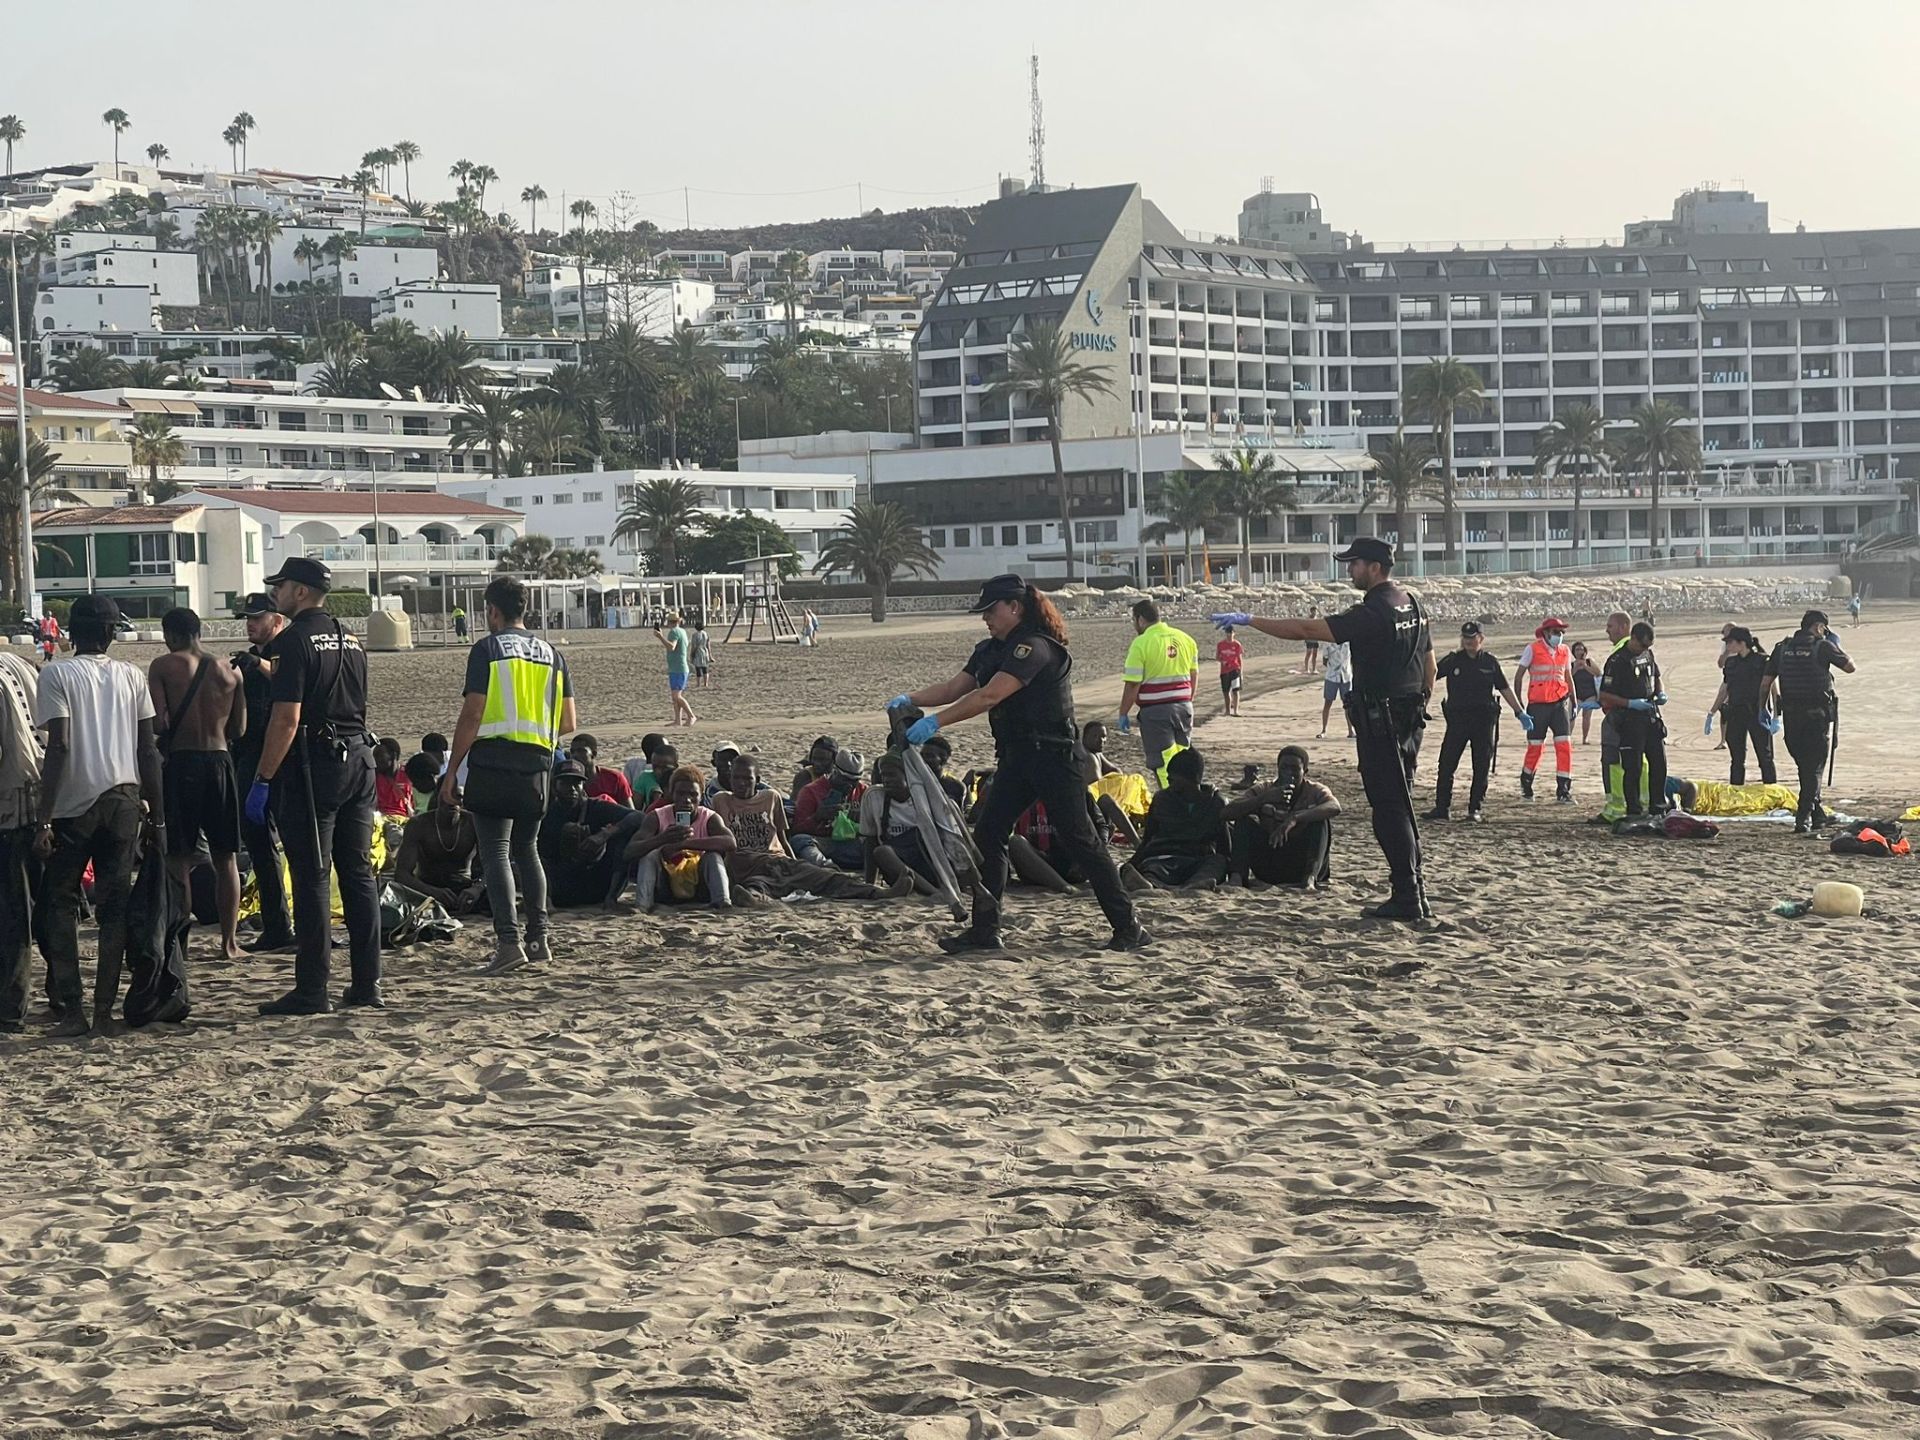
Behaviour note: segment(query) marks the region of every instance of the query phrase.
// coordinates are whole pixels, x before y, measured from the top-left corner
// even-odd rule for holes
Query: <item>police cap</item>
[[[1392,545],[1376,536],[1356,536],[1345,549],[1334,557],[1336,561],[1345,562],[1357,560],[1391,567],[1394,562],[1394,553]]]
[[[305,556],[295,556],[285,559],[276,573],[268,577],[264,583],[270,588],[288,581],[304,585],[317,592],[324,593],[331,589],[332,581],[330,568],[322,562]]]
[[[270,596],[262,592],[255,592],[247,595],[242,602],[241,611],[245,617],[254,617],[276,613],[276,608]]]
[[[1460,633],[1463,638],[1474,636],[1484,636],[1483,626],[1478,622],[1471,619],[1461,624]]]
[[[968,613],[982,613],[993,605],[1002,601],[1024,599],[1028,589],[1027,582],[1019,574],[1009,573],[994,577],[983,584],[979,597],[975,603],[969,607]]]

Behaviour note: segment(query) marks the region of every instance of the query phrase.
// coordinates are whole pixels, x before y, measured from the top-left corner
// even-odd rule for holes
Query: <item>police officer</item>
[[[263,655],[287,623],[266,593],[247,594],[242,607],[250,646],[231,657],[242,677],[247,709],[247,731],[233,746],[237,787],[243,795],[252,788],[265,742],[270,717],[272,664]],[[255,876],[262,928],[258,937],[242,945],[251,954],[292,950],[294,939],[281,866],[278,832],[269,813],[265,823],[258,826],[243,816],[240,827]]]
[[[1449,819],[1454,777],[1462,753],[1471,747],[1472,778],[1466,819],[1480,824],[1498,737],[1499,700],[1503,698],[1530,736],[1536,724],[1504,676],[1498,658],[1485,648],[1483,629],[1478,622],[1468,621],[1461,626],[1461,648],[1437,661],[1436,676],[1447,682],[1447,699],[1443,706],[1446,725],[1440,757],[1434,808],[1423,817],[1432,821]]]
[[[1411,783],[1425,720],[1425,705],[1435,683],[1436,665],[1426,620],[1417,600],[1392,579],[1393,547],[1377,537],[1359,536],[1335,559],[1347,563],[1350,583],[1365,594],[1362,602],[1335,616],[1303,619],[1267,619],[1238,612],[1211,616],[1216,625],[1248,626],[1283,640],[1347,643],[1350,648],[1353,690],[1346,703],[1356,737],[1358,765],[1372,813],[1374,833],[1388,863],[1392,888],[1390,900],[1365,912],[1372,919],[1418,919],[1432,916],[1423,889],[1418,831],[1413,809]]]
[[[1074,725],[1065,622],[1049,600],[1016,574],[989,579],[969,613],[980,614],[989,632],[960,673],[948,681],[894,697],[887,708],[946,707],[912,722],[906,738],[918,745],[952,724],[987,713],[996,748],[997,770],[974,827],[983,884],[975,892],[971,928],[939,943],[949,953],[1000,949],[1000,902],[1007,878],[1007,845],[1017,820],[1036,800],[1044,804],[1066,858],[1087,876],[1114,932],[1108,950],[1135,951],[1150,944],[1105,844],[1094,830],[1086,801],[1091,765]]]
[[[1794,834],[1809,835],[1829,818],[1821,805],[1822,768],[1827,765],[1832,741],[1838,738],[1838,701],[1832,687],[1831,669],[1853,674],[1857,666],[1830,637],[1828,616],[1818,609],[1804,613],[1799,631],[1777,644],[1769,658],[1761,705],[1763,710],[1778,691],[1777,711],[1785,728],[1785,744],[1798,769],[1798,807]]]
[[[336,871],[350,944],[351,983],[340,999],[347,1006],[381,1006],[380,912],[370,860],[375,804],[374,763],[366,732],[367,666],[362,645],[323,605],[332,580],[328,566],[306,557],[291,557],[267,583],[275,605],[290,622],[269,648],[271,716],[245,812],[250,823],[264,824],[270,805],[290,862],[296,944],[294,987],[287,995],[259,1007],[263,1015],[321,1014],[333,1009],[328,993],[331,941],[328,869]]]

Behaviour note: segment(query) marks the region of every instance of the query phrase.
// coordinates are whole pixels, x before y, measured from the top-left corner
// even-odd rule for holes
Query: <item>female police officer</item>
[[[1217,626],[1250,627],[1280,639],[1329,641],[1350,644],[1353,690],[1347,706],[1355,731],[1358,764],[1372,814],[1374,833],[1388,863],[1392,888],[1390,900],[1365,912],[1370,918],[1412,920],[1431,916],[1423,886],[1417,825],[1413,813],[1411,782],[1424,722],[1425,701],[1434,687],[1436,666],[1426,620],[1417,600],[1392,579],[1393,547],[1374,536],[1358,536],[1335,558],[1347,564],[1350,583],[1365,594],[1361,603],[1331,618],[1291,619],[1258,618],[1239,612],[1212,615]]]
[[[946,682],[895,697],[888,708],[945,706],[913,723],[908,740],[921,744],[945,727],[987,713],[994,738],[998,767],[975,827],[984,890],[976,891],[971,929],[940,943],[950,953],[1000,949],[1000,900],[1007,878],[1006,846],[1017,819],[1037,800],[1044,804],[1066,854],[1089,879],[1115,934],[1107,949],[1134,950],[1149,944],[1112,859],[1089,819],[1084,751],[1079,748],[1073,717],[1066,626],[1053,604],[1016,574],[989,579],[969,613],[980,613],[989,631],[958,675]]]

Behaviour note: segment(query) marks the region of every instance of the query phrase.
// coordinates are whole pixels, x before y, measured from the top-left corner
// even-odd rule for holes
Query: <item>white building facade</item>
[[[375,324],[392,318],[411,322],[421,333],[463,332],[477,340],[490,340],[502,337],[500,286],[435,280],[404,284],[379,295],[373,302],[372,315]]]
[[[155,297],[146,284],[89,283],[51,286],[41,289],[34,316],[36,326],[43,336],[63,332],[144,332],[158,329]]]

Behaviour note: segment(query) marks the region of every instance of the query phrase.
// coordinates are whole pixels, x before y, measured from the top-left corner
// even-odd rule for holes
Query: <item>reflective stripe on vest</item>
[[[492,661],[478,739],[502,739],[553,749],[558,739],[560,670],[557,662],[546,664],[526,658],[508,657]]]
[[[1571,691],[1572,660],[1570,650],[1563,646],[1551,650],[1541,639],[1530,644],[1523,658],[1528,674],[1528,703],[1551,703],[1564,699]]]

